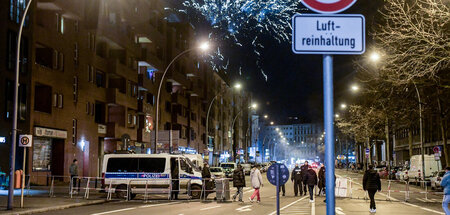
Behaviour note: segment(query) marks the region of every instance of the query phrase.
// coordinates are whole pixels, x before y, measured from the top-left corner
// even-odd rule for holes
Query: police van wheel
[[[116,190],[115,193],[117,198],[120,199],[126,199],[127,193],[127,186],[123,184],[121,185],[116,186]]]
[[[194,199],[199,199],[201,195],[201,187],[198,185],[192,185],[191,188],[191,198]]]

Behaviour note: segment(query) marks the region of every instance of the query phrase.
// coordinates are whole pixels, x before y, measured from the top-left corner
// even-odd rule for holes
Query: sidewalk
[[[7,202],[7,196],[0,196],[0,215],[19,214],[27,214],[40,213],[55,210],[60,210],[68,208],[88,205],[99,204],[106,202],[106,198],[99,197],[95,197],[88,200],[79,197],[71,199],[67,197],[35,197],[24,197],[24,208],[20,208],[20,196],[15,196],[14,201],[14,210],[6,210]]]

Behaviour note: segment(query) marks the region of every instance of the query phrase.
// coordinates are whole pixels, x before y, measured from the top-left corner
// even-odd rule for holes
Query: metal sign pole
[[[275,166],[276,174],[275,172],[276,180],[276,201],[277,211],[277,215],[280,215],[280,208],[279,191],[279,176],[280,172],[279,170],[279,166],[278,164],[274,164],[277,166]]]
[[[323,70],[324,108],[324,116],[325,138],[325,162],[326,170],[326,198],[327,196],[326,213],[328,215],[335,215],[335,182],[334,177],[335,173],[334,162],[334,130],[333,123],[334,119],[333,100],[333,59],[332,55],[324,54],[323,57]]]

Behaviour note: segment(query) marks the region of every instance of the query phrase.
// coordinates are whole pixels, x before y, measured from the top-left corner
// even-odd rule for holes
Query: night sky
[[[300,122],[322,122],[323,103],[322,90],[322,55],[297,55],[292,52],[290,41],[280,43],[269,33],[262,34],[249,31],[241,31],[245,35],[240,35],[242,46],[234,46],[234,41],[220,38],[228,33],[227,29],[212,29],[208,22],[200,15],[194,15],[189,11],[189,21],[195,26],[197,35],[206,35],[213,30],[219,37],[216,41],[220,47],[225,60],[216,63],[229,64],[226,71],[230,75],[232,82],[241,81],[246,89],[252,92],[255,100],[259,105],[258,113],[270,115],[272,120],[277,124],[288,123],[288,117],[298,117]],[[334,56],[335,105],[344,100],[350,95],[348,89],[354,78],[355,72],[352,62],[358,59],[358,56],[342,56]],[[360,0],[343,13],[350,14],[363,14],[366,19],[366,54],[372,43],[371,37],[367,34],[371,29],[380,6],[383,1],[364,1]],[[251,43],[257,35],[258,40],[264,47],[260,52],[260,56],[255,55]],[[296,11],[304,13],[315,13],[306,9],[300,4]],[[262,74],[262,69],[267,76],[267,82]],[[239,74],[240,67],[242,72]]]

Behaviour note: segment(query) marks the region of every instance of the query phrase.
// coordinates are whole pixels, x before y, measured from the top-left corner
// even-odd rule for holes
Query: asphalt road
[[[262,201],[259,203],[250,203],[248,197],[252,194],[252,190],[248,186],[244,190],[244,203],[234,202],[227,202],[223,203],[212,201],[203,202],[191,200],[172,201],[162,200],[155,200],[145,203],[141,200],[135,200],[127,202],[121,201],[115,201],[103,204],[87,206],[45,213],[47,214],[59,214],[63,215],[72,214],[80,214],[101,215],[105,214],[118,215],[144,214],[173,215],[206,215],[229,214],[260,215],[271,215],[276,214],[276,203],[275,186],[268,183],[265,174],[263,174],[265,185],[261,190]],[[377,204],[377,214],[396,215],[406,215],[443,214],[439,201],[441,197],[437,195],[430,196],[428,201],[424,202],[424,194],[416,193],[411,193],[408,203],[404,201],[404,193],[398,192],[392,192],[390,201],[387,200],[387,192],[383,192],[376,194]],[[323,196],[315,197],[315,203],[310,203],[307,196],[295,197],[292,183],[289,181],[286,185],[286,196],[280,198],[281,214],[318,215],[325,215],[326,207]],[[364,199],[364,193],[360,185],[362,176],[354,173],[350,173],[346,171],[338,170],[336,174],[343,177],[348,177],[353,179],[352,188],[352,198],[336,198],[336,215],[354,215],[369,214],[369,202]],[[391,190],[406,188],[400,183],[391,183]],[[388,182],[383,181],[383,191],[387,191]],[[410,191],[421,191],[421,189],[411,186]],[[250,185],[248,179],[247,175],[247,185]],[[236,188],[232,188],[233,194]],[[210,197],[215,196],[214,192]]]

